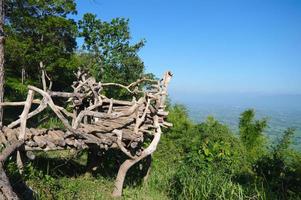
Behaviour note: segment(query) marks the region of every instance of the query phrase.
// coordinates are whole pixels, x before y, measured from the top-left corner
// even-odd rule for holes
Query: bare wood
[[[116,105],[126,105],[130,106],[133,105],[133,102],[130,102],[121,100],[109,99],[104,96],[100,95],[103,99],[103,102],[106,103],[110,103],[112,101],[113,104]]]
[[[10,141],[14,141],[18,139],[19,131],[14,130],[10,129],[6,130],[5,131],[7,140]]]
[[[167,95],[167,89],[169,82],[170,82],[173,75],[170,71],[169,71],[165,73],[162,82],[161,80],[162,88],[162,94],[164,95],[161,95],[161,98],[159,102],[160,102],[159,108],[162,108],[160,109],[164,108]]]
[[[43,88],[44,91],[48,90],[47,89],[46,81],[45,76],[45,71],[44,66],[42,61],[39,62],[39,63],[42,75],[41,76]]]
[[[59,106],[56,107],[61,111],[67,116],[73,118],[74,116],[74,114],[69,112],[64,108]]]
[[[156,131],[153,139],[149,146],[142,152],[141,156],[137,157],[134,159],[129,159],[124,162],[120,167],[117,175],[115,183],[115,187],[112,194],[113,197],[120,197],[122,194],[122,190],[125,177],[127,172],[129,168],[141,160],[150,155],[155,151],[160,140],[161,134],[161,129],[159,125],[158,118],[159,120],[158,116],[155,116],[154,119],[154,125],[155,125],[157,130]]]
[[[48,94],[53,97],[59,97],[66,98],[75,97],[80,98],[84,98],[85,96],[84,94],[76,93],[61,92],[55,91],[48,91]]]
[[[133,159],[135,159],[135,157],[131,155],[131,153],[123,146],[122,141],[122,131],[120,130],[114,130],[113,133],[115,133],[117,136],[117,144],[122,152],[124,153],[129,157]]]
[[[67,119],[65,118],[57,107],[53,102],[49,94],[46,92],[40,89],[33,86],[28,86],[28,88],[39,93],[43,96],[48,100],[47,103],[50,107],[55,113],[62,122],[63,122],[64,126],[70,130],[72,130],[72,128],[69,123]]]
[[[19,150],[17,152],[17,159],[16,157],[17,167],[18,169],[20,174],[23,174],[24,165],[22,160],[22,156]]]
[[[114,119],[125,116],[128,116],[134,112],[137,108],[143,101],[143,98],[140,98],[131,108],[123,112],[117,112],[109,113],[111,114],[96,112],[90,110],[94,109],[94,107],[92,107],[89,109],[81,111],[77,118],[76,119],[74,123],[73,128],[77,128],[79,125],[81,121],[84,116],[91,116],[99,118],[112,119]]]
[[[13,141],[11,145],[8,146],[1,152],[0,157],[0,162],[2,162],[2,163],[6,161],[9,156],[21,146],[24,142],[25,141],[20,140],[16,140],[14,141]]]
[[[27,117],[28,119],[38,114],[44,110],[47,106],[46,101],[46,99],[43,99],[41,103],[38,107],[38,108],[33,111],[29,113]],[[11,128],[13,128],[19,124],[20,124],[21,120],[20,117],[19,119],[11,123],[6,127]]]
[[[3,133],[4,132],[0,131],[0,143],[5,145],[9,142],[6,140],[6,138]]]
[[[112,113],[113,105],[113,101],[111,97],[110,102],[109,108],[107,113],[110,114]]]
[[[143,78],[144,79],[138,79],[137,81],[130,84],[126,86],[118,83],[103,83],[102,86],[114,86],[119,87],[125,89],[130,93],[143,93],[143,91],[136,90],[132,90],[131,88],[138,85],[143,82],[156,82],[155,80]]]
[[[20,129],[20,133],[19,138],[20,140],[24,140],[25,139],[26,127],[27,120],[29,111],[31,106],[34,95],[34,91],[33,90],[29,90],[28,93],[27,100],[26,98],[26,103],[25,103],[23,111],[20,117],[21,122]]]
[[[52,88],[53,83],[51,79],[48,75],[46,70],[44,70],[45,76],[47,78],[49,82],[48,90],[51,90]]]
[[[161,127],[168,127],[172,125],[164,120],[168,114],[165,110],[165,103],[167,92],[167,87],[172,75],[170,72],[166,72],[162,80],[148,80],[152,83],[147,91],[139,91],[138,86],[147,79],[140,79],[126,86],[116,83],[97,83],[94,78],[88,76],[85,72],[77,73],[78,80],[73,83],[72,88],[74,89],[73,93],[50,91],[42,90],[33,86],[28,86],[29,90],[28,97],[26,102],[6,102],[0,105],[7,105],[24,106],[24,109],[19,119],[12,123],[7,127],[3,127],[0,139],[2,144],[15,144],[14,141],[19,140],[24,144],[21,150],[30,151],[48,151],[66,149],[74,149],[78,150],[91,148],[91,146],[97,146],[101,149],[118,148],[129,157],[120,167],[115,183],[115,188],[113,192],[113,196],[121,196],[123,185],[126,174],[129,168],[141,160],[150,157],[157,147],[161,136]],[[66,130],[57,130],[35,129],[34,128],[26,129],[26,123],[28,119],[44,110],[48,105],[56,115],[63,123]],[[132,102],[126,101],[111,99],[101,94],[102,88],[107,86],[115,86],[122,87],[133,94],[142,93],[137,101],[134,94]],[[57,97],[68,98],[67,102],[71,102],[73,111],[69,112],[65,107],[55,105],[53,99]],[[39,105],[36,110],[29,112],[31,104],[36,102],[30,97],[34,90],[43,96],[42,101],[38,100]],[[18,150],[19,146],[7,146],[0,155],[6,157],[2,153]],[[143,143],[147,138],[152,140],[148,147],[144,149]],[[21,159],[21,152],[17,152],[18,158],[17,164]],[[72,126],[69,124],[68,117],[72,118]],[[84,118],[88,119],[85,124],[81,123]],[[20,128],[13,128],[20,124]]]
[[[22,101],[24,102],[4,102],[0,103],[1,106],[24,106],[26,102],[27,101]],[[34,104],[40,104],[41,102],[41,100],[37,99],[36,99],[31,102]]]
[[[26,101],[24,105],[24,108],[22,113],[20,116],[20,121],[21,119],[20,126],[20,132],[18,136],[18,139],[23,141],[25,139],[26,133],[26,127],[28,115],[30,109],[34,96],[34,91],[29,89]],[[23,166],[22,156],[20,152],[21,151],[17,151],[17,166],[19,170],[20,174],[24,173],[23,172],[23,170],[24,164]]]
[[[145,109],[142,116],[141,117],[140,119],[138,116],[136,123],[134,131],[137,135],[138,134],[139,128],[145,119],[146,115],[146,114],[148,111],[148,110],[150,103],[150,99],[148,99],[147,102]]]

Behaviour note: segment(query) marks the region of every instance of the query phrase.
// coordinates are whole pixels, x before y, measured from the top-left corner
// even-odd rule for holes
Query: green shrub
[[[193,169],[188,166],[183,166],[175,176],[173,182],[174,184],[171,190],[171,195],[173,199],[194,199],[198,200],[209,199],[222,199],[226,200],[231,199],[251,199],[250,196],[246,195],[243,187],[239,184],[233,181],[232,181],[231,177],[218,171],[205,170],[201,171],[197,171]],[[252,195],[254,199],[261,199],[259,191],[256,195]]]
[[[271,195],[269,196],[279,199],[301,199],[301,153],[289,148],[290,142],[294,132],[292,129],[289,129],[284,132],[284,134],[277,144],[270,153],[262,157],[258,160],[254,166],[254,170],[259,178],[264,184],[268,193]]]
[[[251,109],[248,109],[242,113],[239,119],[239,130],[240,138],[246,149],[248,153],[248,157],[250,162],[252,162],[264,155],[266,152],[266,138],[264,135],[264,131],[267,127],[267,121],[266,119],[256,120],[255,117],[255,111]]]
[[[138,172],[139,166],[132,167],[128,174],[125,186],[123,199],[200,199],[248,199],[252,200],[263,199],[301,199],[301,153],[290,148],[290,142],[294,132],[288,129],[278,143],[269,150],[263,133],[266,123],[262,120],[255,120],[254,111],[250,110],[242,113],[240,120],[240,137],[232,133],[228,127],[211,117],[201,124],[195,124],[189,119],[186,107],[179,105],[169,106],[168,122],[173,123],[173,128],[165,130],[157,150],[153,155],[152,168],[148,181],[144,184]],[[114,183],[116,162],[111,155],[102,160],[100,171],[89,177],[85,177],[86,150],[76,156],[64,151],[53,153],[39,153],[36,160],[25,165],[25,172],[22,178],[36,193],[36,198],[48,200],[53,199],[111,199],[110,193]],[[21,178],[18,174],[15,162],[10,161],[5,164],[13,185],[17,185]],[[41,125],[49,128],[60,127],[61,123],[54,118]]]
[[[241,143],[230,130],[227,126],[220,123],[212,117],[208,117],[206,121],[198,126],[198,140],[191,144],[190,148],[185,161],[187,165],[200,169],[207,169],[220,170],[225,173],[232,174],[239,171],[244,168],[246,158],[244,149]]]
[[[189,146],[186,150],[186,155],[181,166],[179,168],[172,181],[173,186],[170,192],[173,198],[180,199],[244,199],[243,189],[239,184],[232,181],[232,177],[237,173],[242,171],[245,167],[245,154],[244,149],[238,138],[234,136],[228,127],[218,122],[213,117],[209,117],[206,121],[198,126],[196,130],[195,139],[190,141]]]

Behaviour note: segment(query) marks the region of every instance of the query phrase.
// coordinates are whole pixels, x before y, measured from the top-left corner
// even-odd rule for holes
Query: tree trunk
[[[21,76],[21,80],[22,84],[24,84],[25,78],[25,73],[26,75],[25,68],[26,67],[22,66]]]
[[[126,174],[130,167],[134,165],[137,161],[129,159],[125,161],[124,162],[120,167],[115,181],[115,187],[112,194],[113,197],[121,197],[123,188],[123,186]]]
[[[47,87],[46,83],[45,72],[44,65],[42,61],[41,60],[39,64],[42,75],[41,74],[42,81],[41,79],[42,83],[43,89],[45,91],[47,91]]]
[[[0,103],[4,102],[3,101],[4,95],[4,38],[5,40],[4,31],[4,0],[0,0]],[[0,106],[0,128],[2,128],[3,120],[3,108],[4,107]]]

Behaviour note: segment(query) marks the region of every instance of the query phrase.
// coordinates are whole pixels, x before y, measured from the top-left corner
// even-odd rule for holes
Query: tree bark
[[[4,0],[0,0],[0,103],[4,102],[3,101],[4,95],[4,38],[5,40],[4,31]],[[0,128],[2,128],[3,122],[3,108],[0,104]]]
[[[130,167],[131,167],[139,161],[128,159],[120,166],[115,182],[115,187],[112,194],[113,197],[121,197],[123,188],[123,186],[126,174]]]
[[[25,68],[26,67],[22,66],[21,79],[22,84],[24,84],[25,78]]]
[[[151,155],[155,151],[160,140],[161,134],[161,128],[160,128],[158,116],[154,116],[154,125],[156,128],[157,129],[155,133],[154,132],[154,137],[152,141],[148,147],[142,152],[141,156],[137,157],[134,159],[129,159],[125,161],[122,164],[119,169],[115,182],[115,187],[112,194],[113,197],[121,197],[123,188],[124,181],[128,170],[135,164],[142,160],[143,159]]]
[[[39,64],[42,75],[41,74],[42,82],[43,90],[46,91],[47,90],[47,86],[46,82],[45,73],[44,65],[42,61],[40,61]]]

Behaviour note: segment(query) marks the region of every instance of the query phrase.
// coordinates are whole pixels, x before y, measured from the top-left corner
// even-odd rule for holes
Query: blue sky
[[[108,0],[77,0],[79,15],[77,19],[87,12],[95,13],[100,19],[109,20],[115,17],[122,17],[129,18],[133,41],[146,38],[147,42],[140,54],[145,63],[147,72],[152,72],[159,77],[166,69],[174,72],[174,78],[171,84],[171,92],[178,95],[201,94],[213,94],[217,93],[230,94],[301,94],[301,0],[240,0],[234,1],[228,0]]]

